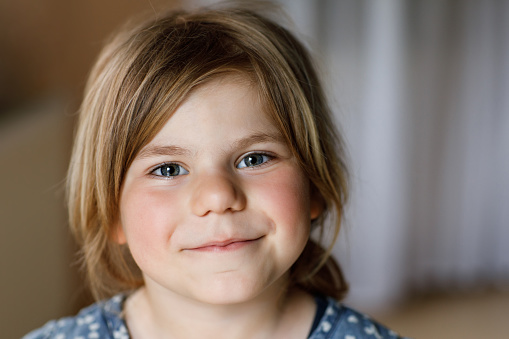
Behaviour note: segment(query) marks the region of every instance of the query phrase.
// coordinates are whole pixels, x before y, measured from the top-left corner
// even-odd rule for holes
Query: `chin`
[[[255,284],[251,281],[247,282],[237,279],[217,279],[217,280],[209,282],[197,293],[196,298],[202,302],[215,305],[226,305],[246,303],[254,300],[264,294],[267,290],[267,286],[264,284]]]

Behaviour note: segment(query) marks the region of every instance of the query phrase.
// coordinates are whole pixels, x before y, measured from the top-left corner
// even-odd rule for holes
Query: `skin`
[[[288,270],[300,255],[309,237],[310,221],[322,212],[319,199],[312,199],[308,180],[275,126],[264,111],[255,87],[244,77],[230,75],[209,81],[194,89],[154,138],[140,151],[127,172],[121,194],[117,241],[128,244],[133,257],[143,273],[145,286],[128,298],[125,308],[127,321],[132,337],[174,338],[306,338],[316,309],[312,297],[300,291],[287,291]]]

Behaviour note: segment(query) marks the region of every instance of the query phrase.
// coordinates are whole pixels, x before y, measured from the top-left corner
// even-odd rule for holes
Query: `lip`
[[[234,251],[250,245],[262,238],[262,237],[251,239],[230,239],[223,241],[216,241],[210,242],[200,245],[196,247],[184,249],[189,251],[204,252],[218,252],[218,253]]]

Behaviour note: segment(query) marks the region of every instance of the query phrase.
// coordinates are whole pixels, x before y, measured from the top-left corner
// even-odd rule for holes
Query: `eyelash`
[[[171,180],[176,178],[176,177],[184,175],[189,174],[189,171],[179,164],[174,162],[165,162],[153,168],[149,171],[149,174],[155,177],[160,178],[167,180]],[[270,163],[270,162],[274,160],[275,156],[271,154],[264,152],[250,152],[252,153],[245,154],[235,166],[236,168],[241,169],[245,168],[250,169],[263,167]],[[169,167],[170,166],[178,166],[179,170],[176,175],[172,175],[168,176],[162,174],[155,174],[156,171],[161,170],[165,167]],[[262,156],[264,161],[262,163],[249,166],[244,161],[250,156]],[[244,166],[240,167],[238,166],[244,162]],[[180,173],[183,169],[186,173]]]
[[[189,171],[179,164],[174,162],[168,162],[161,164],[150,170],[149,174],[158,178],[162,178],[168,180],[175,179],[176,177],[184,175],[189,174]],[[161,170],[165,167],[169,167],[171,166],[178,166],[179,170],[176,175],[166,176],[161,173],[162,174],[155,174],[156,171]],[[179,173],[183,170],[186,172],[182,174]]]
[[[236,168],[258,168],[266,166],[269,163],[273,160],[274,160],[275,156],[271,154],[264,152],[252,152],[244,155],[236,166]],[[256,156],[261,156],[267,158],[265,161],[260,164],[249,166],[246,165],[243,167],[237,167],[240,165],[244,162],[245,165],[245,161],[249,156]]]

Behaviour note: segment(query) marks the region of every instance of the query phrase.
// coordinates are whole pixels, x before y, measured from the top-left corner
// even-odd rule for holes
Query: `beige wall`
[[[2,324],[2,337],[15,338],[30,329],[41,325],[52,317],[58,317],[71,312],[80,300],[80,294],[76,292],[76,269],[71,267],[72,257],[72,244],[66,228],[62,186],[61,182],[65,175],[68,131],[70,127],[69,120],[63,119],[63,108],[59,99],[49,99],[16,111],[22,118],[0,126],[0,189],[0,265],[1,269],[0,290],[0,317]]]
[[[95,0],[79,1],[57,0],[0,0],[0,325],[2,338],[16,338],[51,319],[73,313],[87,301],[74,260],[74,245],[67,229],[62,183],[65,176],[72,136],[74,113],[78,107],[86,76],[105,38],[126,19],[140,13],[178,5],[176,0]]]
[[[78,1],[56,0],[0,0],[0,107],[14,104],[32,97],[37,97],[49,91],[62,90],[76,97],[80,94],[88,71],[104,40],[110,33],[128,18],[141,13],[149,13],[178,5],[179,0],[96,0]]]

